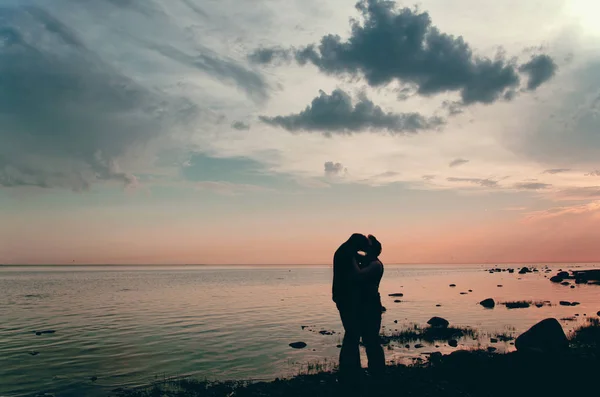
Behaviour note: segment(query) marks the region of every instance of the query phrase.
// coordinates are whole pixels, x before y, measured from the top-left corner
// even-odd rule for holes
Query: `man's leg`
[[[341,350],[339,358],[339,371],[341,380],[357,380],[361,368],[359,347],[360,337],[360,323],[359,325],[356,309],[353,304],[337,304],[342,322],[345,331]]]
[[[368,362],[369,373],[373,376],[381,376],[385,370],[385,357],[379,334],[381,325],[381,305],[376,302],[374,303],[365,305],[362,311],[363,315],[362,328],[361,332],[364,346],[365,346]]]

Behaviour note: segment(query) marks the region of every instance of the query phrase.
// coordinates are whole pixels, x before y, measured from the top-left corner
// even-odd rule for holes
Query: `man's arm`
[[[354,277],[360,280],[363,280],[377,277],[381,271],[382,265],[380,261],[378,260],[371,261],[369,264],[361,269],[358,264],[358,262],[354,256],[352,258],[352,263],[353,273]]]

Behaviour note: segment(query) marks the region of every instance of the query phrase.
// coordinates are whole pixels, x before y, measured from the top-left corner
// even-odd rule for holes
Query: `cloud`
[[[556,174],[563,173],[571,171],[571,169],[568,169],[561,168],[557,169],[548,169],[544,171],[543,170],[543,174],[552,174],[552,175]]]
[[[527,90],[534,90],[542,84],[550,79],[555,75],[558,68],[552,58],[547,55],[543,54],[533,56],[530,61],[520,66],[519,71],[528,75],[529,77],[527,85]]]
[[[562,200],[586,200],[600,198],[600,186],[589,186],[587,187],[574,187],[561,190],[556,193],[556,197]]]
[[[541,211],[536,211],[529,214],[528,215],[527,219],[535,221],[540,220],[544,220],[559,217],[570,215],[579,215],[583,214],[596,212],[600,211],[600,201],[594,201],[586,204],[573,206],[563,207],[556,207]]]
[[[60,187],[81,190],[88,189],[94,182],[110,180],[131,186],[137,183],[136,177],[121,169],[121,158],[135,147],[144,145],[165,131],[187,122],[199,114],[199,109],[183,98],[174,97],[157,90],[144,87],[107,64],[81,40],[79,36],[65,24],[43,9],[34,7],[0,8],[0,19],[2,23],[0,53],[0,139],[0,185],[5,187],[34,186],[47,188]]]
[[[526,182],[522,183],[517,183],[513,186],[517,189],[524,190],[541,190],[549,188],[553,186],[550,184],[535,182]]]
[[[237,130],[248,130],[250,129],[250,125],[246,123],[239,121],[237,121],[232,124],[232,128],[236,129]]]
[[[423,180],[430,181],[435,179],[436,177],[436,175],[423,175],[422,178]]]
[[[447,181],[452,182],[465,182],[478,185],[485,187],[497,187],[498,185],[497,181],[492,180],[485,178],[487,179],[475,178],[465,178],[449,177],[448,176]]]
[[[334,134],[349,134],[369,130],[386,130],[392,133],[405,133],[434,128],[443,124],[443,120],[438,117],[426,117],[418,113],[401,113],[385,112],[365,96],[361,96],[354,105],[349,94],[340,89],[336,89],[329,95],[321,90],[319,95],[300,113],[274,117],[260,116],[260,120],[270,125],[282,127],[289,131],[320,131],[327,136]]]
[[[600,176],[600,170],[595,170],[585,174],[585,176]]]
[[[335,163],[331,161],[328,161],[324,163],[324,171],[325,175],[329,177],[333,176],[337,176],[347,172],[347,171],[341,163],[337,162]]]
[[[503,54],[498,54],[495,59],[475,55],[469,45],[463,38],[443,33],[433,25],[429,13],[407,8],[397,9],[394,1],[372,0],[361,0],[355,5],[363,18],[351,21],[351,36],[345,40],[338,35],[330,34],[322,37],[318,45],[312,44],[301,48],[284,49],[280,47],[258,49],[248,56],[251,61],[264,64],[294,59],[300,65],[313,64],[323,73],[331,75],[362,75],[370,86],[376,87],[386,85],[394,81],[411,84],[417,87],[417,93],[427,96],[447,92],[459,92],[463,104],[482,103],[491,103],[501,98],[509,99],[515,95],[520,83],[519,69],[514,60],[506,60]],[[523,66],[522,72],[529,75],[529,88],[534,89],[552,76],[554,71],[552,60],[547,55],[539,55]]]
[[[225,181],[203,181],[195,183],[196,189],[211,191],[218,194],[234,196],[232,195],[239,195],[247,193],[265,192],[274,191],[272,189],[262,186],[247,184],[243,184],[233,183]]]
[[[181,64],[200,70],[213,76],[225,82],[232,82],[245,91],[249,96],[258,100],[262,101],[268,98],[268,87],[263,77],[255,72],[248,69],[233,60],[221,58],[204,47],[196,53],[191,54],[168,44],[146,43],[147,47],[157,52],[163,56]]]
[[[461,165],[465,164],[469,162],[469,160],[460,158],[457,158],[449,163],[449,167],[457,167]]]

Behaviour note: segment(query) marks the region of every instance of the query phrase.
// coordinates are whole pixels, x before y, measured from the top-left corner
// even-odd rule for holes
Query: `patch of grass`
[[[528,308],[532,306],[540,307],[547,306],[551,306],[551,304],[547,301],[539,301],[525,300],[522,300],[518,301],[514,301],[500,302],[500,304],[504,305],[509,309],[524,308]]]
[[[495,335],[495,338],[502,342],[508,342],[513,340],[516,338],[512,335],[507,333],[503,333]]]
[[[428,327],[422,328],[418,325],[415,324],[409,328],[395,332],[390,335],[382,335],[382,341],[386,344],[392,341],[400,343],[406,343],[420,341],[424,341],[429,343],[433,343],[437,341],[448,341],[452,339],[458,339],[468,337],[477,338],[477,333],[474,329],[467,327],[450,327],[444,328]]]
[[[575,329],[570,336],[571,343],[576,345],[583,346],[595,346],[600,347],[600,318],[588,318],[586,323]]]

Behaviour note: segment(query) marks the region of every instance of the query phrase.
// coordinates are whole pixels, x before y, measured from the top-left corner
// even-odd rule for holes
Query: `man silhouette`
[[[332,289],[333,299],[338,309],[345,332],[339,359],[339,379],[341,383],[347,386],[355,384],[360,379],[361,371],[359,344],[362,334],[369,361],[369,368],[373,375],[381,374],[385,366],[384,353],[379,341],[379,328],[381,320],[381,305],[379,299],[375,305],[372,299],[364,301],[365,296],[371,296],[363,292],[369,290],[375,279],[377,288],[383,272],[383,266],[376,258],[382,247],[374,237],[379,250],[374,257],[369,254],[371,247],[370,239],[362,234],[355,233],[335,251],[333,262],[333,284]],[[368,253],[364,257],[358,254],[359,250]],[[359,262],[364,263],[363,268],[359,267]]]

